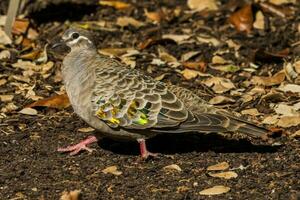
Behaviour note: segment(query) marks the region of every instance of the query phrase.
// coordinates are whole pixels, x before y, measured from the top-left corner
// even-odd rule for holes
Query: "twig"
[[[20,1],[21,0],[10,0],[9,4],[9,8],[8,9],[6,21],[4,29],[5,33],[11,38],[12,38],[12,32],[11,34],[13,24],[19,7]]]

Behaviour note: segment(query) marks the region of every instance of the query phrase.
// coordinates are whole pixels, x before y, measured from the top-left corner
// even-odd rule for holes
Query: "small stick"
[[[20,1],[21,0],[10,0],[9,5],[8,11],[7,14],[6,22],[4,28],[5,33],[11,38],[12,38],[12,32],[11,34],[13,24],[19,7]]]

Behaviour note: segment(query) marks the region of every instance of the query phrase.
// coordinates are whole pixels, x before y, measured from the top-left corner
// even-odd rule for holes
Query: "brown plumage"
[[[63,40],[71,50],[64,59],[63,64],[63,76],[67,92],[75,112],[89,124],[93,127],[101,132],[103,136],[119,139],[128,139],[142,141],[146,139],[162,133],[195,132],[203,133],[220,132],[238,132],[253,137],[266,139],[268,134],[268,131],[251,123],[238,118],[226,111],[218,109],[209,104],[189,90],[173,85],[167,85],[141,73],[134,69],[129,69],[121,63],[114,59],[98,54],[95,47],[86,35],[73,29],[68,29],[63,36]]]

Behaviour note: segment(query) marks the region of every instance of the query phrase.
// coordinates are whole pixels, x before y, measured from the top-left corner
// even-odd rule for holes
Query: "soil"
[[[0,118],[0,199],[59,199],[64,191],[81,190],[81,199],[268,199],[293,200],[300,199],[300,141],[285,134],[275,138],[275,145],[249,138],[232,137],[215,134],[177,134],[161,135],[147,141],[149,151],[161,153],[159,157],[142,160],[139,156],[138,144],[134,142],[124,142],[114,141],[106,138],[91,146],[95,150],[91,153],[83,152],[75,156],[58,153],[57,148],[76,143],[94,133],[84,133],[77,130],[88,126],[70,108],[64,109],[40,108],[37,116],[23,115],[16,112],[7,113],[5,118]],[[216,47],[211,45],[187,43],[179,45],[173,41],[159,40],[141,51],[145,56],[138,56],[136,68],[153,77],[157,77],[164,74],[162,81],[180,85],[194,91],[207,100],[217,95],[211,90],[200,82],[201,77],[187,80],[173,68],[151,65],[152,55],[157,53],[158,44],[162,46],[175,57],[179,59],[182,54],[191,51],[200,51],[201,61],[210,63],[215,51],[227,51],[225,58],[233,60],[236,65],[249,66],[249,63],[254,62],[261,67],[247,77],[234,73],[221,72],[208,68],[206,72],[216,76],[228,77],[238,87],[242,85],[244,80],[250,79],[254,75],[265,76],[281,71],[284,62],[292,61],[300,55],[300,47],[291,45],[299,41],[299,33],[296,28],[300,23],[300,2],[291,7],[295,10],[293,15],[288,17],[279,17],[268,13],[266,23],[268,27],[264,30],[252,30],[251,34],[238,33],[228,22],[228,16],[240,7],[240,1],[230,1],[231,5],[222,0],[222,9],[211,13],[182,13],[158,24],[149,24],[138,29],[132,26],[122,28],[117,27],[94,30],[97,47],[102,48],[137,47],[149,38],[158,38],[167,33],[181,33],[186,29],[192,30],[192,34],[208,34],[217,38],[235,39],[241,46],[238,57],[234,56],[234,51],[225,45]],[[36,3],[28,4],[25,8],[32,25],[39,33],[37,44],[42,47],[47,43],[58,37],[56,35],[66,29],[68,23],[97,20],[113,22],[120,16],[130,16],[141,21],[146,21],[144,10],[157,11],[163,7],[172,10],[179,7],[183,10],[188,10],[186,1],[133,1],[134,9],[125,10],[117,10],[111,7],[101,6],[94,1],[82,4],[82,1],[57,1],[40,5]],[[60,90],[63,82],[54,80],[60,68],[59,56],[49,55],[49,59],[55,61],[55,66],[50,77],[46,79],[39,75],[32,77],[36,82],[35,92],[40,96],[48,97]],[[231,179],[213,178],[208,174],[207,167],[222,162],[227,162],[238,177]],[[269,104],[264,101],[250,101],[250,103],[243,103],[236,98],[236,103],[227,105],[228,109],[238,112],[247,108],[256,108],[264,114],[271,112]],[[208,197],[198,194],[202,190],[217,185],[230,186],[230,191],[220,195]],[[14,102],[20,109],[33,101],[15,93]],[[9,75],[21,73],[17,69],[0,64],[0,73]],[[101,171],[110,166],[117,166],[122,175],[105,174]],[[0,94],[14,94],[14,88],[1,86]],[[164,167],[172,164],[178,165],[182,171],[173,170],[167,172]],[[290,53],[283,58],[274,54],[288,47]],[[295,101],[300,97],[292,93],[287,97],[291,101]],[[0,12],[6,10],[7,3],[0,3]],[[285,129],[284,132],[295,132],[299,127]],[[261,8],[254,3],[253,11]],[[255,86],[250,86],[245,92],[249,91]],[[231,96],[227,92],[224,96]],[[73,8],[77,11],[75,16]],[[0,102],[0,107],[5,104]]]

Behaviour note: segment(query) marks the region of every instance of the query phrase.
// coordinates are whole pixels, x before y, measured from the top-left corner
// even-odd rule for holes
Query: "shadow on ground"
[[[198,134],[163,134],[147,140],[147,144],[148,150],[152,152],[156,152],[164,154],[177,154],[192,152],[194,151],[199,152],[204,152],[213,151],[217,153],[248,153],[252,152],[261,153],[273,153],[278,151],[282,146],[272,146],[269,144],[252,144],[249,140],[245,139],[229,139],[217,134],[200,135]],[[103,138],[98,144],[102,148],[113,152],[119,154],[131,155],[135,155],[139,154],[139,148],[137,142],[121,142],[112,140],[107,138]]]

